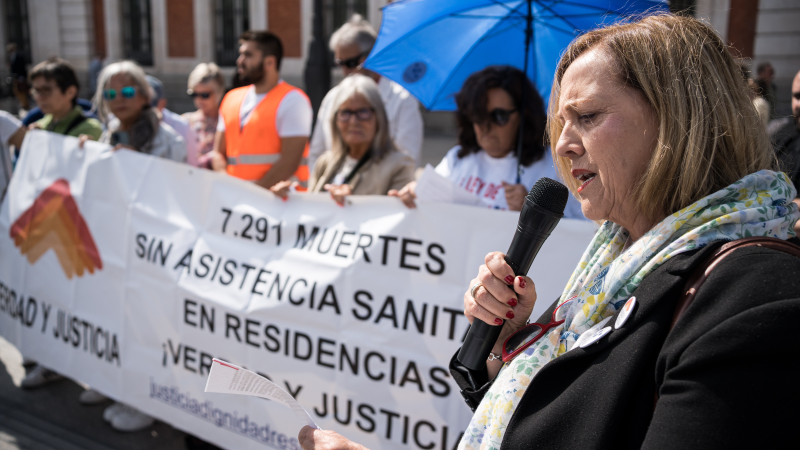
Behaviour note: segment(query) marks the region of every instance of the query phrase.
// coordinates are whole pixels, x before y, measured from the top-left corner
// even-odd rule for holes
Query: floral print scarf
[[[460,442],[459,449],[499,450],[506,429],[519,402],[532,379],[544,365],[572,349],[581,334],[612,317],[625,303],[645,277],[676,255],[699,248],[716,241],[729,241],[752,236],[765,236],[787,239],[795,235],[793,228],[800,215],[794,202],[796,190],[784,173],[763,170],[749,175],[727,187],[704,198],[664,219],[626,250],[624,248],[629,232],[613,222],[605,222],[598,231],[577,266],[560,298],[559,305],[566,299],[572,299],[563,324],[553,329],[509,363],[503,366],[493,384],[482,400]]]

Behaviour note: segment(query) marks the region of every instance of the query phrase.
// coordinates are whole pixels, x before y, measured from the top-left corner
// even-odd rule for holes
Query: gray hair
[[[363,97],[370,105],[374,109],[377,125],[371,148],[373,158],[377,161],[393,151],[398,150],[390,135],[389,126],[384,104],[377,85],[371,78],[357,73],[347,77],[337,86],[338,91],[334,99],[329,119],[332,132],[332,144],[331,151],[339,158],[344,158],[347,154],[347,146],[337,125],[337,112],[344,103],[353,97],[359,95]]]
[[[337,46],[345,46],[357,44],[362,53],[366,53],[370,52],[377,38],[377,34],[373,27],[360,14],[354,14],[349,21],[344,24],[332,34],[329,44],[331,50],[335,51]]]
[[[217,64],[213,63],[200,63],[191,72],[188,79],[188,90],[191,92],[199,84],[211,82],[217,83],[219,91],[223,91],[225,84],[224,78]]]
[[[127,60],[113,63],[105,67],[98,76],[97,89],[93,97],[93,102],[97,111],[98,116],[104,123],[108,123],[109,113],[110,111],[107,102],[104,97],[103,92],[111,78],[121,74],[129,76],[136,85],[138,93],[146,98],[148,106],[154,97],[154,93],[146,77],[144,71],[137,63]]]

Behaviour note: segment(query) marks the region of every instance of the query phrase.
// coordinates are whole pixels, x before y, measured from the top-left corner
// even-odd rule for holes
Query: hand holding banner
[[[34,130],[29,133],[0,214],[0,333],[28,357],[159,419],[217,445],[240,449],[298,450],[297,422],[282,406],[244,395],[215,396],[204,392],[214,358],[265,376],[303,407],[314,421],[370,448],[415,448],[451,450],[471,417],[446,367],[468,328],[462,296],[488,252],[505,249],[517,223],[518,213],[422,201],[411,211],[394,197],[353,196],[345,208],[338,207],[326,194],[293,194],[286,203],[256,185],[220,174],[126,150],[110,152],[108,146],[88,141],[81,151],[76,139]],[[540,300],[532,312],[535,320],[559,294],[595,230],[593,223],[562,219],[530,269]]]

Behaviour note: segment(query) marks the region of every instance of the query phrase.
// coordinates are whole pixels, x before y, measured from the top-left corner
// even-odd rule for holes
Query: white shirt
[[[386,110],[389,127],[390,135],[399,149],[413,158],[418,165],[420,159],[423,137],[423,123],[418,101],[403,87],[385,77],[380,77],[378,87]],[[338,84],[328,92],[321,103],[310,144],[309,155],[309,166],[312,171],[317,158],[332,147],[332,135],[331,124],[333,103],[339,90]]]
[[[276,115],[276,125],[277,133],[280,138],[295,137],[306,137],[310,135],[313,118],[313,112],[310,103],[302,93],[294,90],[286,94],[280,102]],[[254,86],[250,85],[241,105],[239,114],[241,127],[248,123],[252,112],[269,93],[256,94]],[[226,132],[225,120],[219,120],[217,126],[217,132]],[[221,110],[220,117],[224,117]]]
[[[456,156],[461,147],[457,145],[449,151],[436,168],[436,172],[471,193],[479,197],[490,208],[506,210],[508,207],[502,182],[514,184],[517,178],[517,159],[512,152],[501,158],[490,157],[483,149],[476,153],[472,153],[460,159]],[[520,183],[528,190],[542,177],[546,177],[556,180],[561,181],[556,173],[550,150],[546,149],[542,159],[527,167],[521,166]],[[564,212],[564,217],[568,218],[585,219],[581,211],[580,204],[571,194]]]
[[[170,126],[175,132],[182,137],[185,145],[187,154],[196,155],[198,143],[195,134],[188,121],[181,116],[165,108],[161,111],[162,115],[162,122]]]

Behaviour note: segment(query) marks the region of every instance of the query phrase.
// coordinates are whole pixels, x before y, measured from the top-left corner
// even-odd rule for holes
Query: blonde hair
[[[338,91],[334,99],[330,115],[328,119],[332,130],[332,146],[330,150],[340,159],[348,154],[348,147],[343,139],[337,123],[337,112],[346,101],[357,95],[362,96],[370,105],[373,109],[377,124],[371,147],[372,156],[376,161],[381,159],[386,155],[397,149],[389,133],[388,121],[384,104],[377,85],[371,78],[358,74],[354,74],[345,78],[338,86]]]
[[[137,87],[137,95],[142,95],[146,100],[146,104],[149,105],[155,94],[152,88],[148,82],[144,70],[135,62],[126,60],[124,61],[113,63],[105,67],[98,76],[97,87],[93,100],[98,116],[104,123],[108,123],[109,113],[110,111],[106,100],[103,94],[107,84],[114,76],[121,74],[129,76]]]
[[[634,199],[641,213],[653,221],[671,214],[733,183],[748,174],[775,166],[766,131],[759,123],[757,113],[747,94],[747,88],[739,67],[724,43],[711,27],[692,18],[668,14],[648,16],[632,23],[614,25],[589,32],[576,39],[567,49],[557,66],[551,97],[548,121],[549,134],[556,170],[576,197],[579,182],[570,175],[571,160],[554,154],[563,126],[555,116],[559,108],[560,83],[568,67],[581,55],[591,50],[600,49],[613,57],[619,69],[622,84],[637,89],[653,111],[659,125],[656,147],[647,168],[636,184]]]
[[[217,85],[217,90],[220,92],[224,91],[225,85],[224,78],[218,66],[214,62],[210,63],[200,63],[193,69],[188,78],[188,88],[189,94],[198,84],[212,82]]]

